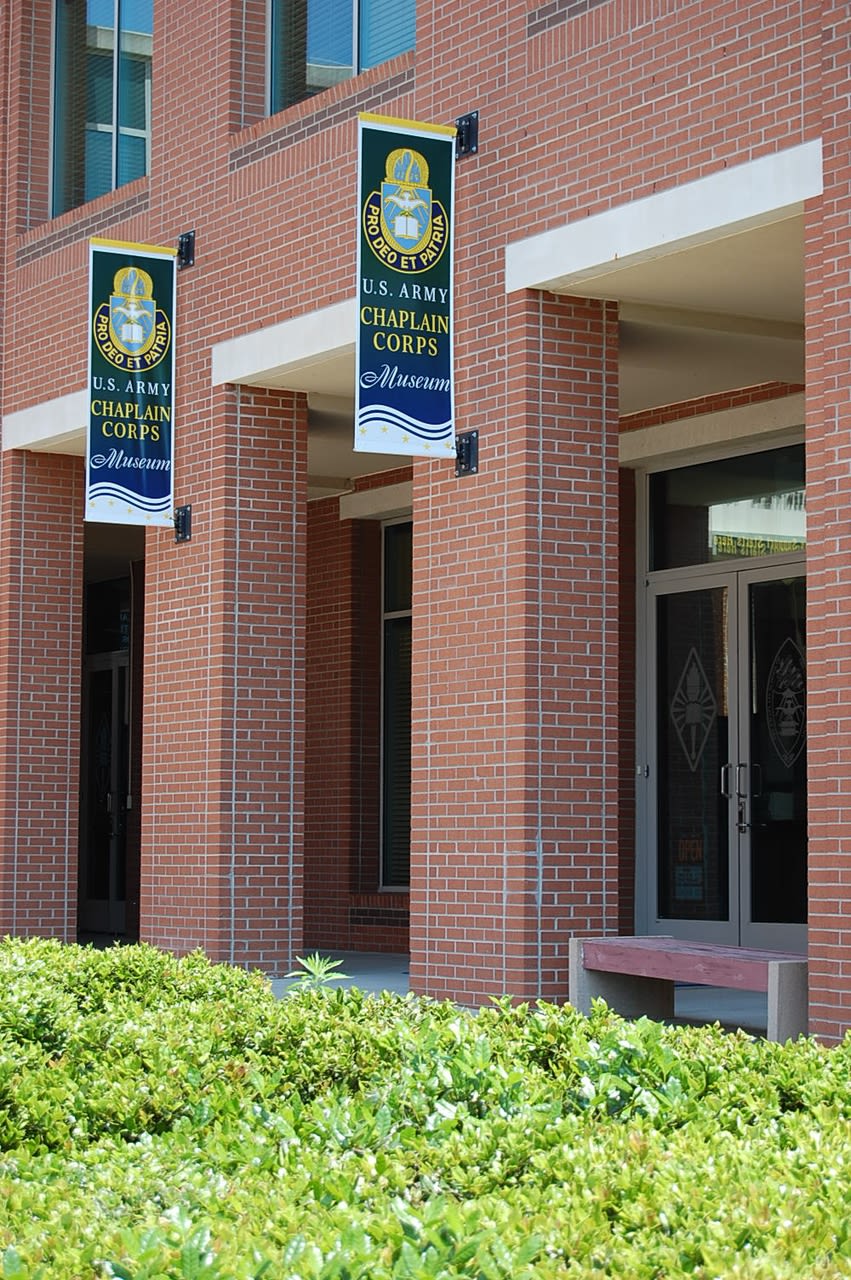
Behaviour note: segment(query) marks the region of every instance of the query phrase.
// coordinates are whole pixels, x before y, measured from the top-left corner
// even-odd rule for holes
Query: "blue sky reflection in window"
[[[148,173],[150,161],[150,125],[153,0],[56,0],[52,210],[55,216]]]
[[[275,113],[353,75],[414,47],[415,27],[415,0],[362,0],[356,5],[345,0],[273,0],[271,54],[271,110]]]

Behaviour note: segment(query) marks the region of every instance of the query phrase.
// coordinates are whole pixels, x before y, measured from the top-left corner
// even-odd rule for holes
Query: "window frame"
[[[348,75],[341,76],[338,81],[333,81],[289,102],[276,101],[275,45],[276,41],[276,8],[288,0],[268,0],[266,11],[266,79],[265,96],[267,116],[274,115],[319,95],[336,83],[343,83],[380,64],[381,61],[363,65],[361,59],[362,11],[367,4],[377,0],[351,0],[352,24],[352,40],[350,70]],[[409,52],[415,48],[415,34]],[[414,22],[416,22],[416,7],[414,3]],[[309,4],[311,0],[305,0],[305,5]]]
[[[50,149],[48,205],[50,218],[61,216],[150,173],[151,165],[153,36],[153,2],[151,18],[152,32],[133,32],[121,26],[123,0],[112,0],[112,26],[100,28],[108,34],[105,50],[109,57],[111,73],[110,121],[89,119],[90,59],[104,50],[85,41],[81,58],[84,74],[82,107],[63,141],[69,151],[75,147],[79,150],[79,172],[72,171],[73,161],[59,155],[60,140],[59,113],[68,100],[64,84],[61,95],[59,83],[61,62],[59,55],[60,30],[59,7],[69,0],[53,0],[52,11],[50,93]],[[121,64],[123,58],[144,64],[143,91],[145,127],[141,129],[121,124]],[[87,162],[88,138],[99,133],[110,136],[110,186],[89,196],[86,190],[89,175]],[[120,178],[121,154],[120,142],[123,137],[144,139],[144,172],[127,179]],[[150,42],[150,52],[146,55],[143,48],[124,48],[129,35]],[[71,129],[80,129],[80,136],[74,137]],[[88,0],[80,0],[87,7]]]

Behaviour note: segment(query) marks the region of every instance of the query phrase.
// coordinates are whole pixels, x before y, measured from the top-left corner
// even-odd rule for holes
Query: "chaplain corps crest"
[[[153,293],[153,279],[148,273],[137,267],[128,265],[121,268],[114,276],[113,291],[108,302],[101,303],[94,312],[93,329],[95,343],[101,355],[111,364],[122,369],[138,370],[147,369],[160,362],[169,349],[171,334],[168,318],[163,311],[157,308]]]
[[[429,167],[423,155],[410,147],[393,149],[387,156],[381,190],[371,192],[364,203],[363,214],[364,233],[372,253],[390,269],[403,273],[418,273],[430,269],[441,257],[448,241],[448,215],[442,204],[434,198],[428,183]]]

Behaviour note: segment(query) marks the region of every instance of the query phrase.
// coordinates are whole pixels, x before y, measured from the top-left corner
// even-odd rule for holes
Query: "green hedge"
[[[807,1039],[783,1047],[721,1031],[624,1022],[601,1006],[589,1020],[568,1008],[512,1006],[507,1000],[472,1015],[445,1003],[324,988],[299,990],[279,1002],[262,977],[210,964],[199,954],[180,960],[143,946],[97,951],[47,941],[0,943],[0,1258],[4,1278],[157,1277],[299,1280],[393,1280],[575,1278],[798,1280],[851,1276],[851,1043],[830,1051]]]

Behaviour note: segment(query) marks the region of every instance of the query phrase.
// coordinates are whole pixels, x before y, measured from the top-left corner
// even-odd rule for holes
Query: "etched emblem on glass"
[[[717,714],[717,704],[708,679],[696,649],[692,647],[687,657],[685,665],[671,703],[670,715],[691,771],[696,771]]]
[[[806,683],[805,662],[802,652],[791,638],[787,637],[780,646],[771,665],[767,681],[765,698],[767,723],[772,746],[784,765],[789,768],[799,756],[806,742]]]

